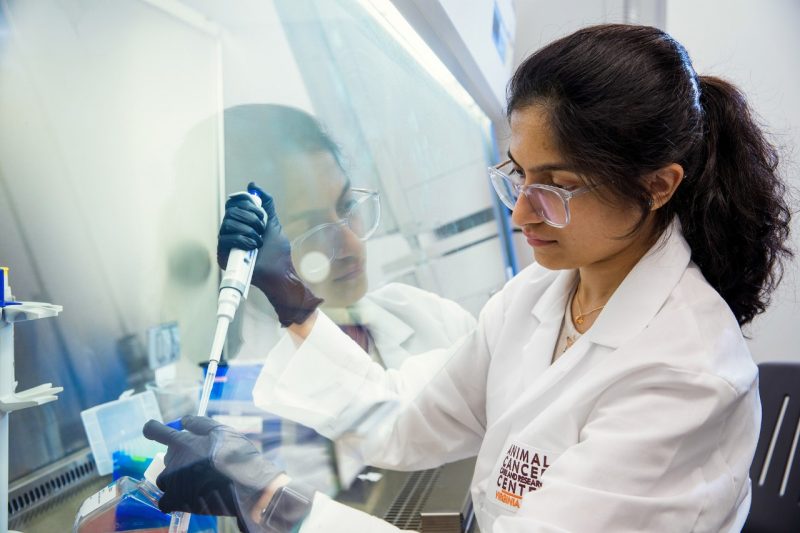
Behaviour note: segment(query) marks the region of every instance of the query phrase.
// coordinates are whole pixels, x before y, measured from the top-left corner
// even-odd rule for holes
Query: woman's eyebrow
[[[351,182],[349,178],[345,182],[336,203],[337,208],[341,206],[343,201],[348,193],[350,192],[351,188]]]
[[[558,171],[563,171],[576,172],[575,168],[563,163],[548,163],[544,164],[538,165],[524,170],[527,172],[536,173]],[[509,149],[506,154],[512,162],[518,167],[523,168],[514,158]]]

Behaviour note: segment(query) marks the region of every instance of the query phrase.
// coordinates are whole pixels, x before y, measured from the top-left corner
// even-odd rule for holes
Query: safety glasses
[[[567,190],[556,186],[541,184],[524,185],[510,176],[504,168],[511,169],[512,160],[508,160],[500,164],[488,168],[489,177],[495,191],[504,205],[513,211],[520,195],[524,195],[527,199],[532,210],[547,224],[554,227],[562,228],[568,225],[570,221],[569,201],[593,189],[593,186],[580,187],[574,190]]]
[[[350,232],[359,240],[364,241],[373,235],[379,225],[381,209],[378,192],[357,188],[351,188],[343,199],[343,215],[341,219],[313,227],[296,238],[291,242],[293,253],[300,257],[304,257],[313,252],[321,253],[329,261],[333,261],[341,252],[346,231]]]

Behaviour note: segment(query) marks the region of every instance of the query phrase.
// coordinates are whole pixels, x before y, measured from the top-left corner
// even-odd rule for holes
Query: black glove
[[[285,327],[295,323],[303,323],[323,301],[315,296],[298,275],[292,262],[290,243],[282,231],[282,227],[276,214],[273,199],[251,182],[248,186],[249,191],[258,194],[262,202],[262,207],[267,216],[266,225],[263,219],[263,214],[250,199],[243,197],[229,198],[225,206],[225,213],[219,232],[217,255],[220,268],[225,268],[230,250],[235,248],[246,250],[260,248],[256,262],[251,284],[257,287],[266,295],[276,312],[280,323]]]
[[[178,431],[152,419],[145,424],[143,432],[145,437],[169,446],[164,460],[165,468],[155,481],[164,494],[159,502],[159,509],[166,513],[179,511],[219,516],[235,516],[241,531],[254,531],[249,514],[266,487],[282,473],[274,464],[263,458],[251,441],[233,429],[206,417],[184,416],[181,421],[186,431]]]

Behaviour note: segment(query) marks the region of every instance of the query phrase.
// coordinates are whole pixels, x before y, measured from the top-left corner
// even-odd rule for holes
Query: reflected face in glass
[[[310,153],[300,153],[289,156],[291,171],[283,178],[287,197],[276,205],[286,235],[292,243],[293,261],[298,272],[317,295],[325,300],[324,307],[347,307],[362,298],[367,289],[365,244],[362,237],[359,213],[367,217],[368,201],[358,191],[354,191],[332,153],[319,151]]]
[[[647,231],[628,237],[626,236],[638,221],[640,216],[637,208],[624,204],[620,201],[600,195],[603,191],[602,185],[571,199],[569,204],[570,214],[569,223],[562,227],[549,226],[525,195],[520,195],[513,210],[512,219],[522,230],[533,251],[536,262],[550,269],[573,269],[591,265],[614,264],[615,258],[619,259],[638,253]],[[522,185],[542,184],[570,191],[576,191],[587,185],[582,176],[568,165],[557,146],[545,108],[534,105],[514,111],[511,116],[511,137],[509,155],[513,162],[510,175]]]

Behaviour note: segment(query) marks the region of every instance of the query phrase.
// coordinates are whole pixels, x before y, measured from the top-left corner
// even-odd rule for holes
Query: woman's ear
[[[677,189],[684,177],[684,170],[682,166],[676,163],[672,163],[652,173],[645,178],[648,189],[651,195],[651,211],[658,209],[669,201]]]

